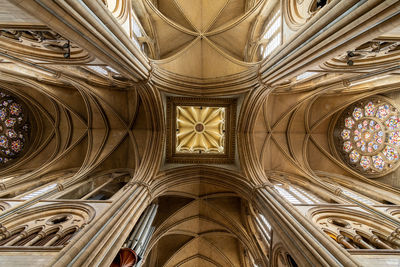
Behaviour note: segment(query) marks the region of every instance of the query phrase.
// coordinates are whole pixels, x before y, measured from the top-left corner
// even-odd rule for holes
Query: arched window
[[[280,9],[276,9],[274,13],[269,17],[271,17],[265,28],[264,33],[261,39],[261,43],[263,44],[261,47],[261,51],[262,58],[266,58],[282,43],[281,26],[282,22],[281,13]]]
[[[347,196],[356,200],[364,204],[369,205],[375,205],[380,203],[376,201],[363,194],[361,194],[350,189],[344,186],[340,185],[336,183],[330,182],[325,182],[333,186],[338,187],[340,188],[343,195]],[[348,199],[347,202],[349,202]]]
[[[288,28],[295,31],[307,23],[313,16],[330,2],[330,0],[286,0],[282,2],[283,10],[284,14],[285,22]]]
[[[381,188],[376,185],[354,180],[354,178],[344,176],[340,176],[331,174],[331,175],[325,173],[318,176],[323,179],[324,183],[333,186],[333,190],[341,189],[342,196],[341,199],[348,203],[354,203],[345,196],[354,199],[366,205],[376,205],[380,204],[389,205],[395,205],[400,203],[397,195],[393,192],[389,191],[385,188]]]
[[[4,222],[2,231],[0,233],[0,246],[64,246],[82,227],[91,222],[95,213],[93,208],[87,205],[81,204],[53,204],[49,205],[44,205],[25,210],[23,213],[9,217]]]
[[[9,235],[7,238],[7,235],[3,233],[3,235],[0,235],[0,246],[4,246],[5,245],[16,238],[20,235],[23,230],[24,232],[25,227],[19,227],[19,228],[12,230],[14,231],[9,231]]]
[[[125,174],[121,174],[116,177],[112,177],[111,178],[109,174],[105,175],[93,177],[84,182],[77,184],[54,197],[64,199],[77,199],[100,200],[105,200],[109,199],[123,187],[125,186],[130,179],[130,177]]]
[[[310,7],[310,12],[316,12],[318,11],[326,5],[329,1],[327,0],[314,0]]]
[[[32,178],[32,176],[39,179],[31,180],[35,182],[25,184],[21,184],[17,186],[11,186],[7,191],[6,189],[6,194],[0,195],[3,198],[13,198],[23,200],[30,200],[37,197],[53,191],[52,193],[47,195],[46,198],[52,198],[50,197],[58,192],[57,187],[57,183],[62,183],[70,179],[72,175],[76,170],[63,170],[61,171],[53,172],[42,175],[38,177],[30,172],[30,171],[23,174],[24,176]]]
[[[343,208],[339,209],[331,207],[327,210],[319,208],[310,211],[313,221],[330,237],[343,247],[347,249],[400,249],[400,242],[394,238],[396,231],[396,226],[366,213],[350,209]]]
[[[289,184],[276,183],[275,185],[274,183],[274,187],[278,192],[278,193],[288,201],[293,204],[307,204],[326,203],[325,201],[308,191],[300,187]]]
[[[40,226],[40,228],[35,229],[27,234],[26,236],[18,236],[22,238],[18,238],[17,236],[16,240],[18,240],[18,241],[10,245],[15,246],[23,246],[27,245],[31,241],[37,237],[39,232],[43,229]]]
[[[133,34],[132,38],[136,46],[140,49],[141,49],[141,46],[139,41],[138,41],[140,37],[143,37],[143,35],[140,24],[139,25],[137,18],[136,20],[136,16],[133,15],[131,20],[132,22],[132,34]]]
[[[261,250],[264,256],[269,259],[270,257],[270,249],[272,245],[272,234],[273,230],[271,225],[267,218],[258,210],[251,205],[249,205],[248,210],[250,214],[248,223]],[[253,261],[254,266],[261,266],[261,259],[256,259],[252,258],[252,263]]]
[[[255,222],[257,227],[260,231],[262,235],[269,244],[271,241],[271,234],[272,228],[270,224],[263,214],[257,214],[255,217]]]
[[[287,262],[290,267],[296,267],[298,266],[296,262],[293,257],[289,254],[286,254]]]
[[[105,0],[103,1],[109,10],[118,21],[127,34],[131,39],[136,46],[140,49],[142,49],[141,45],[138,38],[143,37],[142,28],[134,12],[127,1]]]
[[[318,72],[306,71],[308,72],[305,72],[297,76],[296,79],[298,81],[307,79],[312,77],[318,74]]]
[[[342,191],[344,195],[348,196],[357,200],[367,205],[372,205],[377,204],[368,198],[352,191],[343,187],[342,186]]]
[[[275,247],[272,253],[272,260],[271,258],[272,263],[271,266],[280,266],[278,267],[284,266],[293,267],[297,267],[298,265],[295,260],[286,249],[285,250],[282,243],[278,243]]]
[[[51,241],[56,238],[57,238],[57,236],[59,229],[55,229],[51,231],[50,232],[45,234],[41,239],[32,244],[32,246],[45,246]]]
[[[28,109],[20,99],[12,95],[7,91],[0,89],[0,167],[6,166],[22,156],[26,152],[26,148],[29,143],[31,124],[29,117],[29,113]]]
[[[395,104],[391,102],[388,98],[375,96],[371,98],[361,100],[349,106],[338,116],[337,121],[332,134],[332,138],[335,145],[337,155],[352,169],[368,177],[379,177],[393,171],[399,166],[400,140],[400,113]]]
[[[17,198],[24,200],[28,200],[31,199],[48,192],[57,187],[57,183],[50,183],[46,185],[41,187],[38,189],[32,191],[28,193],[23,195],[23,196]]]
[[[50,246],[65,246],[72,238],[77,232],[77,230],[75,229],[69,231],[65,234],[53,244]]]

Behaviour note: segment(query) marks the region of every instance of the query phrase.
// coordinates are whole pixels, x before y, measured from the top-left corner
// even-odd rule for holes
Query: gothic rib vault
[[[400,262],[400,181],[399,177],[400,95],[400,2],[395,0],[106,0],[0,0],[0,266],[123,266],[125,260],[128,266],[147,266],[397,266]]]

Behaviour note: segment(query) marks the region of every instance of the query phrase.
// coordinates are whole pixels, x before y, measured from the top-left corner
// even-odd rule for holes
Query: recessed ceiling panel
[[[176,153],[196,153],[223,154],[225,145],[225,107],[192,106],[176,106],[176,113],[177,114],[176,121]]]
[[[168,123],[167,158],[167,162],[186,163],[198,163],[202,162],[215,163],[229,163],[233,161],[234,153],[234,145],[235,111],[236,103],[235,99],[216,99],[194,98],[174,98],[170,97],[167,101],[168,107],[167,113],[168,119]]]

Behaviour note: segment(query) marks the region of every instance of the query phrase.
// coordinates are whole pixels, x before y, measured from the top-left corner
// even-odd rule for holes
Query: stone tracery
[[[392,234],[396,235],[396,230],[394,226],[387,223],[376,218],[372,219],[370,215],[362,212],[358,212],[348,209],[316,209],[310,211],[316,224],[329,236],[346,249],[399,249],[400,244]]]
[[[375,40],[373,41],[367,42],[350,51],[346,53],[336,57],[328,61],[322,65],[323,68],[336,69],[344,69],[348,68],[357,69],[374,69],[378,66],[388,66],[396,64],[400,54],[400,43],[397,41]]]
[[[42,62],[51,61],[49,62],[71,60],[80,62],[87,61],[91,59],[87,52],[77,46],[57,33],[49,30],[24,30],[2,29],[0,32],[0,44],[10,52],[15,54],[20,53],[26,57],[34,61]]]
[[[342,197],[360,209],[364,206],[371,207],[376,206],[375,200],[365,204],[353,195],[348,196],[345,191],[339,188],[330,190],[332,186],[320,181],[318,170],[331,169],[333,173],[340,172],[348,174],[349,170],[325,147],[321,139],[328,140],[327,129],[317,126],[323,124],[316,111],[321,107],[321,117],[331,118],[329,114],[334,114],[354,100],[350,100],[344,105],[335,105],[334,101],[340,102],[339,96],[324,95],[329,89],[325,87],[330,81],[326,79],[328,75],[335,79],[333,88],[338,91],[343,90],[341,79],[344,77],[337,73],[325,74],[319,69],[318,79],[308,76],[306,83],[297,89],[297,98],[293,96],[292,88],[288,88],[283,97],[278,96],[280,88],[269,82],[274,78],[275,82],[286,84],[286,80],[281,77],[287,77],[298,71],[310,66],[308,58],[312,58],[309,53],[320,51],[326,53],[325,59],[330,55],[328,40],[334,46],[343,38],[332,35],[333,41],[319,33],[336,34],[330,30],[325,31],[322,24],[331,23],[334,18],[341,13],[334,10],[339,1],[297,0],[297,4],[313,5],[313,12],[321,9],[324,4],[330,5],[313,18],[314,23],[321,13],[328,15],[310,27],[306,25],[302,29],[309,29],[301,36],[292,39],[296,42],[287,42],[291,36],[286,31],[288,26],[285,22],[286,17],[283,16],[276,21],[282,22],[282,27],[278,27],[274,34],[282,34],[282,40],[274,45],[277,53],[270,53],[270,57],[260,63],[259,70],[252,70],[250,64],[243,64],[254,59],[249,51],[244,53],[242,59],[243,43],[236,45],[225,40],[236,40],[232,37],[243,37],[249,28],[253,37],[259,36],[259,30],[253,29],[249,25],[264,25],[263,12],[267,17],[273,7],[282,7],[283,1],[280,5],[273,1],[264,1],[265,5],[260,5],[258,10],[250,11],[254,4],[264,2],[255,0],[245,1],[240,0],[222,1],[228,8],[212,8],[221,11],[217,16],[224,19],[217,25],[222,26],[218,31],[202,33],[198,36],[196,30],[189,34],[186,30],[192,27],[180,26],[179,14],[187,15],[196,15],[203,12],[198,12],[199,9],[187,7],[194,13],[182,12],[175,16],[167,11],[173,11],[171,3],[185,3],[179,0],[152,1],[148,0],[128,1],[119,0],[107,2],[115,4],[115,8],[108,4],[109,9],[116,15],[117,20],[112,20],[107,9],[98,5],[100,1],[83,0],[81,5],[73,1],[57,3],[63,6],[63,16],[73,24],[53,23],[55,19],[51,20],[51,27],[80,45],[85,45],[86,49],[97,56],[96,61],[80,67],[74,68],[69,66],[45,63],[41,65],[56,71],[61,77],[50,78],[39,75],[40,83],[48,84],[61,84],[50,91],[50,85],[40,89],[50,100],[42,111],[48,109],[54,124],[47,126],[54,130],[54,142],[48,145],[49,149],[55,142],[53,155],[48,159],[43,160],[43,164],[30,165],[22,174],[8,180],[2,179],[0,186],[2,196],[6,198],[16,197],[16,199],[6,201],[14,204],[20,202],[29,205],[34,204],[41,197],[46,198],[38,204],[43,206],[43,202],[55,199],[59,203],[70,197],[79,203],[88,200],[88,205],[103,206],[106,210],[83,234],[85,240],[91,239],[95,241],[86,246],[79,242],[73,243],[77,247],[68,246],[51,262],[55,265],[67,264],[72,257],[77,260],[75,265],[107,265],[108,260],[120,245],[124,235],[137,221],[136,217],[142,212],[144,207],[161,189],[152,182],[169,180],[174,184],[179,185],[183,195],[187,196],[189,192],[200,189],[199,194],[194,194],[194,203],[199,202],[204,214],[209,215],[210,209],[204,203],[216,204],[216,215],[226,213],[225,219],[231,217],[232,213],[241,210],[237,217],[234,221],[240,222],[242,217],[248,217],[247,206],[239,202],[234,211],[232,207],[232,198],[217,200],[219,194],[223,196],[229,196],[233,193],[217,188],[229,184],[238,184],[242,185],[238,193],[242,197],[259,205],[257,213],[260,215],[258,223],[258,230],[269,230],[262,233],[267,241],[263,249],[256,248],[252,235],[256,231],[250,232],[245,223],[233,225],[231,232],[237,233],[239,225],[242,238],[250,249],[244,249],[239,242],[237,255],[242,255],[244,260],[250,256],[254,256],[250,263],[238,262],[237,266],[252,266],[251,262],[258,266],[271,266],[271,251],[281,243],[283,253],[278,253],[281,265],[296,266],[296,262],[303,264],[309,259],[314,265],[333,266],[338,262],[354,266],[358,264],[353,257],[349,257],[348,253],[343,256],[340,251],[331,245],[332,241],[325,237],[329,243],[324,241],[309,221],[293,211],[293,206],[276,193],[289,193],[292,200],[298,200],[294,208],[301,207],[322,205],[327,206],[334,203],[333,199],[338,200]],[[205,96],[210,97],[215,95],[240,99],[238,107],[238,141],[237,154],[234,158],[235,162],[229,162],[228,168],[235,168],[234,172],[219,180],[223,171],[227,172],[225,166],[213,166],[209,169],[220,169],[221,173],[209,177],[211,181],[206,181],[204,174],[207,170],[207,166],[201,165],[192,165],[179,169],[173,166],[162,165],[162,147],[165,140],[164,116],[162,98],[165,91],[167,96],[181,91],[185,97],[196,95],[201,92],[201,97]],[[358,111],[353,110],[349,116],[351,120],[344,121],[345,127],[348,131],[343,134],[351,137],[355,136],[364,141],[364,154],[379,151],[384,159],[396,159],[396,152],[387,148],[379,143],[379,137],[382,143],[390,137],[378,135],[383,127],[392,127],[386,125],[386,120],[379,124],[379,129],[370,129],[371,124],[376,125],[378,120],[363,104]],[[217,82],[201,72],[178,76],[179,72],[174,72],[172,67],[182,66],[184,71],[191,70],[193,65],[189,66],[179,59],[190,59],[190,62],[200,66],[198,60],[210,55],[216,51],[204,70],[210,71],[211,66],[218,70],[226,69],[226,64],[215,64],[214,58],[217,53],[222,55],[226,60],[217,62],[239,63],[234,54],[240,55],[241,64],[247,65],[248,72],[230,72],[230,77],[211,71],[205,74],[215,75],[220,78]],[[47,186],[43,185],[48,168],[61,168],[59,162],[73,168],[71,181],[51,181],[51,191],[46,191]],[[302,174],[292,185],[283,180],[280,185],[275,185],[281,190],[275,189],[269,182],[271,177],[263,175],[272,171]],[[131,84],[119,84],[122,90],[130,93],[124,94],[114,89],[117,79],[112,79],[117,72],[123,73],[124,68],[129,71],[124,73]],[[100,183],[90,179],[94,170],[107,170],[111,167],[115,167],[106,179]],[[135,33],[135,23],[125,23],[134,13],[130,4],[136,5],[134,9],[141,16],[137,23],[143,23],[146,27],[140,28],[140,34]],[[146,113],[148,128],[143,127],[145,119],[141,118],[139,125],[135,121],[137,114],[131,110],[141,110],[134,102],[141,102]],[[148,58],[142,58],[141,50],[147,43],[160,51],[145,54],[156,60],[151,62],[149,67],[146,63]],[[230,20],[232,11],[237,11],[241,8],[234,7],[235,3],[242,4],[246,8],[236,14],[253,13],[249,19],[239,16]],[[132,174],[125,180],[114,187],[112,181],[118,174],[126,171]],[[331,98],[327,105],[313,105],[310,96],[318,100],[325,97]],[[138,38],[121,38],[118,26],[122,26],[121,30],[127,30],[128,34],[132,37],[132,29]],[[199,123],[191,125],[191,129],[198,133],[204,132],[206,125]],[[250,81],[257,75],[257,81],[245,87],[239,78],[245,76]],[[48,231],[46,237],[39,240],[36,244],[45,244],[51,239],[54,232]],[[186,42],[182,39],[181,47],[176,40],[184,35],[192,35],[193,42]],[[353,172],[351,179],[356,180],[355,178],[373,183],[376,181],[367,180],[364,175]],[[52,10],[51,1],[40,1],[57,16],[60,9]],[[148,132],[148,135],[143,134],[136,140],[135,133],[132,129],[136,127],[143,132]],[[195,179],[201,181],[198,186],[185,187],[186,183]],[[314,200],[308,193],[323,192],[325,190],[324,194],[318,195],[321,199]],[[70,77],[78,69],[87,70],[76,80],[77,76]],[[211,194],[204,192],[204,184],[209,182],[212,186],[210,190]],[[304,21],[300,21],[299,26],[306,24],[308,19],[315,14],[307,13]],[[32,228],[28,238],[43,234]],[[340,1],[341,11],[349,7],[348,1]],[[303,36],[311,36],[316,33],[313,37],[315,42],[307,43]],[[171,173],[175,173],[183,180],[171,179],[167,176]],[[140,100],[132,99],[132,92],[140,92]],[[262,219],[264,215],[271,223],[271,227],[265,226]],[[322,243],[310,242],[299,242],[299,240],[309,240],[313,237]],[[355,133],[358,128],[358,121],[361,121],[361,129],[366,125],[366,130]],[[162,187],[166,195],[171,195],[171,187]],[[354,72],[347,75],[353,79],[358,79],[360,75]],[[211,51],[198,49],[199,42],[203,47],[211,46]],[[37,77],[32,75],[28,80],[35,80],[27,86],[30,90]],[[399,204],[395,198],[397,196],[394,192],[388,200]],[[52,222],[61,222],[67,219],[62,217],[53,218]],[[265,106],[271,106],[271,113],[268,108],[262,109],[258,103],[265,102]],[[255,119],[257,111],[264,115],[265,119]],[[155,266],[150,260],[156,258],[150,256],[145,266]],[[30,187],[31,193],[22,191],[27,189],[26,182],[33,183]],[[155,33],[168,35],[164,38],[156,38]],[[14,207],[5,209],[5,213],[12,214]],[[175,60],[168,72],[168,68],[161,68]],[[248,46],[258,45],[253,43],[253,38],[249,38]],[[203,3],[209,3],[213,7],[214,1],[199,0]],[[336,21],[334,27],[339,29],[343,24]],[[135,49],[135,40],[141,44],[140,49]],[[197,210],[189,206],[186,214],[191,215],[190,211]],[[345,52],[341,47],[337,47],[337,54]],[[249,185],[244,186],[237,181],[248,181]],[[340,33],[347,38],[352,31]],[[195,49],[202,53],[187,55]],[[117,191],[116,196],[106,199],[111,193]],[[176,127],[172,127],[172,136],[176,136]],[[363,162],[371,165],[375,162],[370,155],[370,162]],[[233,81],[235,86],[227,86],[227,81]],[[306,185],[307,190],[303,190],[296,185]],[[359,120],[354,119],[353,112],[356,116],[363,115]],[[350,142],[352,152],[357,145]],[[348,69],[345,62],[341,62],[343,69]],[[19,235],[21,229],[15,229],[14,234]],[[190,258],[186,257],[186,261],[176,261],[187,264]],[[139,10],[137,6],[144,5],[145,10]],[[299,126],[303,122],[300,117],[304,117],[304,128]],[[281,41],[286,45],[276,48],[276,44],[280,45]],[[370,95],[362,89],[357,92]],[[361,142],[357,149],[362,150],[363,146]],[[308,96],[300,92],[304,91],[310,92]],[[54,104],[56,111],[48,108]],[[298,251],[305,251],[309,258]],[[326,156],[323,160],[319,160],[320,155]],[[25,1],[25,5],[29,6],[31,1]],[[106,196],[101,198],[103,188]],[[246,94],[239,95],[247,90],[246,88],[250,88]],[[173,35],[174,30],[182,33]],[[379,188],[376,184],[372,184],[374,189]],[[82,31],[86,41],[81,39]],[[316,59],[322,58],[315,53]],[[368,147],[370,140],[375,141]],[[316,92],[320,88],[321,96]],[[371,118],[365,119],[365,113]],[[264,145],[260,140],[264,139],[266,134]],[[96,72],[99,77],[92,77]],[[261,254],[268,250],[268,255]],[[330,264],[329,259],[333,260],[334,264]],[[87,231],[89,229],[101,229],[97,231],[91,230]],[[357,242],[361,237],[355,236]],[[135,83],[142,78],[143,82]],[[319,81],[328,82],[322,85]],[[176,45],[175,49],[167,49]],[[319,147],[311,147],[312,143]],[[209,235],[211,231],[207,231],[205,235]],[[159,10],[165,17],[158,14]],[[46,150],[46,156],[51,153]],[[90,41],[95,45],[89,46]],[[247,75],[252,72],[255,76]],[[33,174],[28,172],[35,169]],[[295,227],[302,230],[295,231]],[[209,10],[203,7],[202,11]],[[86,16],[83,20],[81,14]],[[32,158],[41,160],[36,156]],[[288,240],[294,241],[292,245]],[[190,16],[189,20],[196,17]],[[59,52],[58,57],[63,56]],[[391,79],[395,80],[394,74]],[[12,173],[3,172],[7,175]],[[86,12],[92,10],[94,13]],[[344,45],[349,46],[346,41]],[[227,42],[229,46],[224,47]],[[325,47],[321,49],[320,44]],[[302,142],[303,133],[305,137]],[[175,220],[173,215],[171,221]],[[109,58],[103,55],[108,54]],[[18,164],[23,163],[22,159]],[[396,135],[391,138],[396,139]],[[113,25],[117,23],[122,25]],[[70,33],[79,33],[75,35]]]
[[[57,205],[51,204],[35,208],[29,209],[18,215],[4,222],[3,226],[0,230],[0,246],[63,246],[82,228],[93,219],[95,212],[90,206],[80,204],[64,205]]]
[[[28,113],[22,102],[5,91],[0,91],[0,162],[0,166],[1,166],[10,162],[22,155],[28,140],[29,140],[30,127],[28,117]]]
[[[374,98],[360,101],[348,107],[337,121],[334,137],[337,149],[345,162],[354,169],[370,176],[378,176],[393,170],[397,167],[399,162],[400,131],[400,121],[398,109],[384,98]]]
[[[309,20],[328,3],[331,1],[324,0],[290,0],[284,2],[284,9],[285,13],[284,14],[289,27],[293,29],[297,29],[303,25]]]

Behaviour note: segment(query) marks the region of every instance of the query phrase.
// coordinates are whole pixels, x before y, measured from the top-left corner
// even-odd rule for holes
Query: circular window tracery
[[[381,97],[376,97],[365,100],[362,100],[350,106],[340,115],[335,127],[334,134],[335,145],[337,150],[344,161],[352,168],[370,177],[376,177],[381,176],[397,168],[399,164],[400,142],[400,114],[398,109],[388,99]]]
[[[65,223],[69,221],[69,220],[73,217],[67,214],[62,214],[53,217],[47,220],[46,224],[51,225],[53,225]]]
[[[4,91],[0,91],[0,167],[5,165],[19,157],[23,153],[29,134],[30,126],[29,126],[27,110],[19,100]]]

